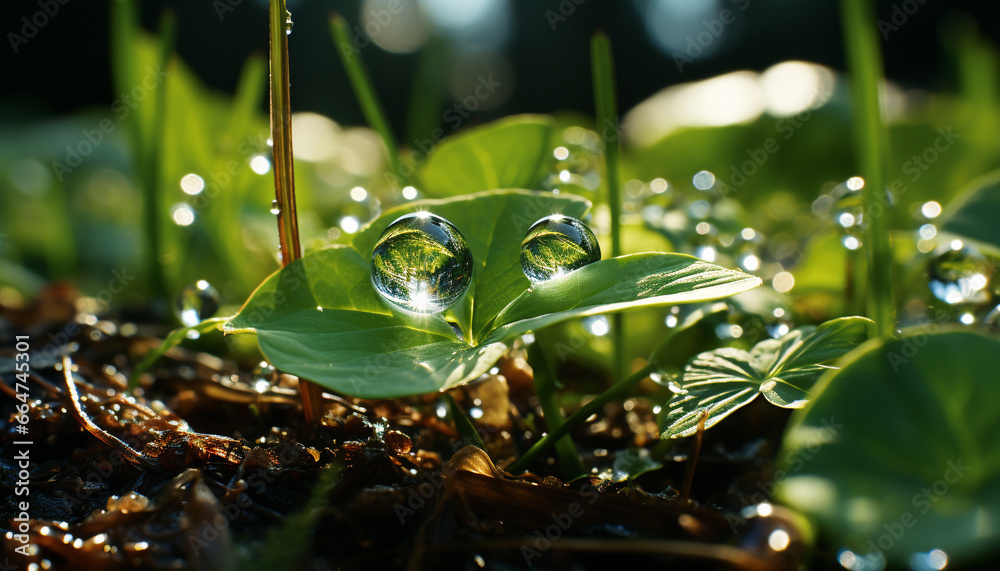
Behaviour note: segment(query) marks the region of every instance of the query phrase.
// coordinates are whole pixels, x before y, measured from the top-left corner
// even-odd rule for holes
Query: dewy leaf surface
[[[810,400],[812,386],[823,372],[831,367],[824,364],[841,357],[866,339],[871,320],[860,317],[846,317],[828,321],[817,327],[801,327],[779,338],[761,341],[749,351],[727,347],[701,353],[691,360],[685,369],[680,388],[686,392],[674,395],[659,418],[661,438],[676,438],[695,434],[701,414],[708,414],[705,425],[707,429],[762,394],[770,403],[785,408],[801,408]]]
[[[520,268],[519,248],[526,229],[537,219],[557,212],[581,218],[590,206],[583,198],[515,190],[486,192],[454,199],[422,201],[391,210],[354,235],[347,243],[314,251],[269,277],[226,325],[226,332],[255,332],[263,353],[276,367],[342,393],[369,398],[386,398],[437,391],[466,382],[488,370],[506,349],[506,341],[525,332],[582,315],[620,311],[641,306],[693,302],[723,297],[758,286],[760,279],[679,254],[640,254],[597,262],[553,281],[531,285]],[[425,315],[408,314],[383,300],[371,285],[370,253],[381,232],[393,219],[416,210],[428,210],[451,221],[463,234],[474,257],[474,278],[464,297],[447,312]],[[460,339],[453,325],[463,333]]]

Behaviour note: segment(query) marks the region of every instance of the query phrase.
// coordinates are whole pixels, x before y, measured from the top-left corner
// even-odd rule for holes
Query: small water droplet
[[[272,201],[270,210],[271,214],[277,215],[280,214],[280,208],[277,199],[273,200]]]
[[[189,226],[195,221],[196,215],[192,207],[186,203],[177,203],[171,209],[171,217],[175,224],[182,226]]]
[[[291,13],[286,10],[286,16],[285,27],[286,35],[290,35],[292,31],[294,24],[292,20]]]
[[[418,212],[400,217],[387,227],[375,245],[371,263],[372,281],[375,288],[385,299],[398,306],[411,311],[426,313],[442,311],[457,302],[469,286],[473,272],[472,254],[458,229],[442,217],[426,212]]]
[[[929,280],[929,287],[934,297],[950,305],[965,303],[980,303],[987,300],[988,294],[985,289],[992,274],[990,264],[976,249],[961,243],[958,249],[947,248],[928,263],[927,269]]]
[[[184,287],[179,294],[174,305],[175,313],[182,324],[189,327],[197,324],[204,320],[213,316],[218,311],[220,296],[216,289],[204,280],[200,280],[195,283]]]
[[[521,266],[526,276],[533,282],[546,281],[600,260],[601,252],[596,238],[593,233],[584,223],[577,219],[557,214],[545,217],[534,223],[528,230],[521,246],[520,254]]]

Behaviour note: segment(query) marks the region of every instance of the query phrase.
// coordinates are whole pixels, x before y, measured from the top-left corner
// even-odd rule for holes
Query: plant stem
[[[165,153],[166,129],[167,94],[168,78],[166,77],[156,87],[154,99],[154,113],[151,138],[144,147],[139,146],[143,155],[140,176],[142,185],[146,192],[144,208],[147,243],[147,255],[149,259],[149,272],[155,294],[162,298],[167,298],[167,290],[160,258],[162,252],[161,231],[161,200],[160,191],[162,168],[161,154]],[[163,71],[168,68],[174,45],[176,30],[176,19],[172,11],[166,10],[162,16],[159,37],[160,47],[158,64]]]
[[[883,80],[882,56],[875,25],[876,17],[869,0],[842,0],[843,29],[851,80],[850,86],[853,118],[852,122],[857,160],[865,183],[863,190],[864,217],[867,223],[864,234],[868,263],[868,284],[867,301],[869,316],[875,321],[875,333],[882,338],[891,337],[895,325],[892,280],[892,264],[888,228],[888,211],[876,216],[874,205],[884,201],[886,164],[888,153],[888,138],[884,120],[881,92]]]
[[[401,170],[398,149],[388,120],[375,90],[369,73],[354,46],[346,20],[340,14],[333,14],[330,20],[330,28],[337,50],[367,122],[381,137],[385,145],[393,172],[398,182],[402,185],[406,179]]]
[[[562,422],[562,415],[556,399],[556,391],[557,387],[555,371],[543,348],[540,333],[536,333],[536,343],[529,348],[529,357],[532,362],[535,386],[546,425],[549,431],[554,431]],[[585,474],[585,468],[570,434],[558,440],[555,445],[556,452],[560,462],[564,477],[568,480]]]
[[[512,474],[517,475],[525,471],[535,460],[575,427],[597,412],[607,403],[623,396],[630,389],[648,376],[655,368],[651,365],[647,365],[638,371],[620,381],[594,398],[568,417],[556,427],[550,427],[550,432],[537,442],[507,470]]]
[[[602,138],[605,148],[606,173],[608,190],[607,201],[610,211],[611,257],[621,256],[621,210],[622,204],[620,190],[620,134],[618,126],[614,68],[610,40],[606,34],[600,31],[592,36],[591,45],[592,70],[596,112],[596,129]],[[612,317],[611,331],[614,345],[614,378],[621,379],[627,373],[622,313],[615,313]]]
[[[301,257],[295,200],[292,142],[287,33],[288,14],[284,0],[271,0],[269,16],[270,40],[270,118],[273,152],[275,190],[278,213],[278,226],[282,265],[286,266]]]
[[[128,381],[128,387],[131,391],[139,385],[140,377],[154,365],[156,361],[174,347],[178,345],[186,339],[189,332],[193,331],[202,334],[221,329],[225,322],[229,320],[228,316],[220,318],[213,318],[204,320],[192,326],[185,326],[174,330],[164,339],[158,347],[149,351],[142,360],[135,367]]]
[[[285,0],[271,0],[269,14],[270,80],[270,117],[279,239],[282,263],[285,267],[301,257],[295,200],[291,116],[289,86],[289,65],[287,37],[290,16],[287,11]],[[314,423],[321,417],[322,388],[312,383],[300,378],[300,391],[306,423]]]

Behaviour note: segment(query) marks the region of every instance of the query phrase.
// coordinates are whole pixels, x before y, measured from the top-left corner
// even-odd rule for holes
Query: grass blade
[[[620,192],[620,145],[617,127],[617,107],[614,68],[610,40],[606,34],[599,31],[592,36],[591,47],[592,69],[596,111],[596,131],[604,136],[610,126],[613,134],[609,140],[604,140],[608,192],[607,199],[611,216],[611,257],[621,256],[621,210],[622,204]],[[626,374],[625,353],[622,314],[617,314],[611,317],[614,346],[614,377],[620,379]]]
[[[534,382],[548,431],[554,431],[562,422],[562,416],[556,398],[557,381],[554,368],[540,339],[528,349],[534,373]],[[587,472],[581,460],[571,436],[567,435],[556,442],[555,447],[564,476],[568,481]],[[541,335],[540,331],[535,335]]]
[[[353,89],[368,123],[382,138],[387,151],[393,172],[401,184],[406,181],[400,169],[399,152],[384,110],[378,98],[369,73],[359,55],[359,51],[352,42],[346,20],[340,14],[334,14],[330,20],[331,33],[338,53],[346,70]]]
[[[887,214],[873,216],[874,205],[882,201],[885,185],[886,161],[888,154],[888,136],[884,118],[881,91],[883,87],[883,71],[882,56],[876,29],[876,16],[869,0],[842,0],[844,38],[851,80],[852,125],[857,163],[864,179],[863,202],[867,226],[864,234],[868,264],[868,314],[875,322],[875,332],[880,337],[890,337],[895,327],[892,282],[892,262]]]

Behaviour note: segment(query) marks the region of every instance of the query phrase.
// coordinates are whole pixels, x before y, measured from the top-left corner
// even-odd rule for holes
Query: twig
[[[681,495],[682,500],[686,502],[689,501],[691,488],[695,469],[698,459],[705,429],[705,422],[708,417],[708,411],[702,411],[698,421],[695,442],[695,449],[693,454],[689,460],[685,472]]]

